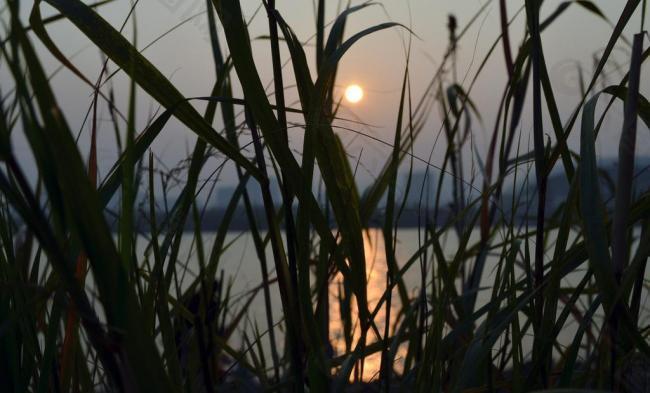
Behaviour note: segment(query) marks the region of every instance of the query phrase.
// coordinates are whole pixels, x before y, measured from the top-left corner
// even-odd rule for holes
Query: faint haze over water
[[[204,0],[147,0],[138,2],[135,14],[137,25],[137,47],[141,48],[184,20],[191,19],[143,52],[186,96],[208,96],[214,81],[214,69],[208,37]],[[401,81],[405,66],[405,45],[409,35],[405,29],[396,28],[377,33],[361,40],[344,58],[339,73],[337,94],[342,94],[344,85],[354,82],[364,87],[366,95],[362,103],[341,111],[341,116],[358,119],[369,124],[367,128],[357,125],[352,127],[388,142],[392,141]],[[410,75],[413,100],[419,98],[441,60],[448,46],[447,18],[450,13],[455,15],[461,30],[486,2],[475,0],[384,0],[348,18],[347,35],[381,22],[397,21],[413,30]],[[589,79],[594,59],[611,34],[611,26],[578,6],[573,6],[543,34],[545,54],[562,117],[565,121],[580,98],[576,64],[580,63]],[[481,112],[482,122],[474,121],[473,132],[474,154],[485,155],[486,135],[491,132],[506,78],[500,45],[489,60],[471,92],[471,97]],[[493,1],[459,43],[458,74],[464,88],[468,87],[479,65],[500,32],[498,3]],[[53,86],[71,127],[81,131],[80,143],[82,152],[88,139],[88,126],[81,126],[91,99],[91,89],[65,69],[53,77]],[[47,27],[54,41],[91,80],[97,78],[102,60],[97,49],[68,22],[58,22]],[[361,156],[357,179],[364,186],[382,166],[390,148],[347,130],[338,130],[354,160]],[[264,12],[255,13],[262,1],[242,0],[246,18],[251,18],[250,35],[254,38],[253,49],[262,81],[270,87],[272,73],[268,41],[258,37],[268,34],[268,22]],[[164,165],[172,167],[189,154],[195,136],[177,122],[172,120],[152,147]],[[277,8],[303,42],[314,34],[315,12],[311,0],[277,0]],[[100,175],[105,175],[116,154],[113,132],[105,105],[100,111],[99,155]],[[599,153],[604,156],[616,155],[621,125],[621,108],[618,103],[611,113],[599,138]],[[415,148],[414,154],[427,159],[441,126],[438,112],[432,114]],[[118,0],[100,8],[99,13],[118,28],[128,13],[130,1]],[[610,83],[617,83],[627,66],[627,46],[619,41],[618,66],[611,61],[605,71]],[[158,110],[158,104],[140,91],[137,115],[140,130]],[[596,4],[614,24],[624,4],[620,1],[596,0]],[[121,72],[114,80],[118,105],[126,113],[128,81]],[[512,45],[519,45],[524,34],[524,13],[515,18],[511,32]],[[533,145],[528,136],[533,125],[527,112],[522,123],[522,151]],[[650,155],[649,133],[639,131],[638,155]],[[22,135],[16,135],[13,142],[16,149],[27,160],[31,153]],[[327,21],[331,21],[341,9],[338,0],[327,1]],[[59,65],[39,44],[46,68],[53,72]],[[438,164],[442,159],[437,153],[444,151],[444,138],[440,138],[435,147],[432,163]],[[291,131],[293,147],[300,147],[302,129],[294,127]],[[543,14],[550,14],[562,2],[549,0],[544,2]],[[509,14],[515,16],[523,1],[507,1]],[[6,70],[0,70],[0,85],[5,93],[9,88]],[[221,175],[226,183],[234,183],[234,171],[230,167]],[[628,25],[627,38],[638,29],[639,21],[635,19]],[[314,63],[313,45],[306,45],[307,55],[312,67]],[[294,89],[289,88],[287,103],[295,103],[297,96]],[[286,86],[292,85],[290,64],[285,72]],[[133,26],[128,22],[124,30],[127,37],[133,36]],[[23,2],[23,12],[27,21],[31,4]],[[43,13],[46,17],[54,11],[43,3]],[[578,133],[574,131],[570,145],[575,148]],[[235,81],[235,96],[241,97],[240,87]],[[290,120],[300,123],[302,119],[295,115]],[[548,135],[553,133],[547,121]],[[289,57],[282,47],[284,60]],[[465,170],[480,172],[476,167]],[[416,170],[424,168],[416,163]],[[195,103],[200,109],[204,103]]]

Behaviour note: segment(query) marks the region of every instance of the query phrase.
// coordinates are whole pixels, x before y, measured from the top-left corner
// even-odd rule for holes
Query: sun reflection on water
[[[359,325],[358,312],[354,299],[350,303],[352,341],[349,346],[346,342],[345,326],[341,316],[341,308],[340,297],[343,291],[343,275],[339,272],[330,284],[329,297],[329,320],[330,338],[335,357],[348,353],[350,349],[354,350],[361,336],[361,329]],[[364,248],[366,259],[367,291],[368,305],[370,312],[373,311],[386,290],[386,281],[387,265],[384,240],[381,229],[369,229],[364,238]],[[381,351],[366,357],[364,361],[363,374],[359,378],[364,381],[370,381],[378,378],[381,365]],[[397,294],[397,290],[393,288],[392,297],[390,328],[390,333],[392,337],[395,317],[402,306]],[[398,349],[393,366],[394,372],[401,373],[403,369],[402,359],[406,353],[406,345],[401,345]],[[374,321],[382,334],[384,330],[386,311],[385,303],[379,311]],[[370,332],[367,335],[367,346],[377,341],[374,333]],[[355,374],[350,374],[352,379]]]

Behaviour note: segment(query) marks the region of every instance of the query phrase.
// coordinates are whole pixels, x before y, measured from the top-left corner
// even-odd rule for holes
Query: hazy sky
[[[214,80],[214,70],[206,27],[205,0],[143,0],[137,5],[137,46],[141,48],[187,18],[198,15],[160,40],[144,53],[186,96],[204,96],[209,94]],[[355,45],[342,61],[337,84],[341,86],[356,82],[365,88],[365,98],[361,103],[344,109],[341,116],[356,117],[374,126],[368,132],[385,141],[392,141],[401,81],[405,65],[404,43],[409,38],[406,29],[396,28],[374,34]],[[409,26],[414,33],[410,69],[413,98],[417,100],[439,64],[448,44],[447,19],[449,13],[454,13],[461,30],[486,1],[475,0],[385,0],[350,17],[347,30],[348,35],[375,24],[391,20]],[[575,65],[578,61],[590,77],[594,56],[606,44],[612,29],[609,24],[574,4],[543,36],[545,54],[564,121],[580,99]],[[474,128],[475,151],[485,155],[485,136],[492,127],[506,77],[500,45],[490,59],[470,94],[481,112],[485,129],[477,123]],[[474,76],[478,66],[500,33],[498,3],[493,1],[459,44],[458,74],[466,88]],[[59,22],[48,27],[53,39],[81,70],[92,79],[98,78],[101,59],[97,49],[68,22]],[[91,89],[64,69],[54,77],[52,82],[64,112],[73,128],[82,130],[81,147],[86,146],[88,127],[80,128],[90,101]],[[184,158],[193,146],[193,134],[175,122],[171,122],[154,145],[155,151],[169,167]],[[389,151],[386,147],[350,132],[340,130],[343,140],[350,143],[349,151],[354,157],[363,149],[359,179],[363,184],[381,167]],[[312,0],[277,0],[277,8],[302,40],[308,40],[314,32],[315,14]],[[616,154],[620,129],[620,107],[615,107],[600,138],[599,151],[604,157]],[[99,159],[104,173],[115,159],[113,132],[104,106],[102,112]],[[416,154],[427,158],[440,128],[439,115],[435,109],[416,147]],[[259,71],[265,83],[272,81],[268,40],[255,40],[253,47]],[[116,26],[121,25],[128,12],[130,1],[118,0],[101,8],[99,13]],[[623,70],[612,63],[605,69],[611,83],[616,83],[627,66],[627,47],[621,42],[615,56]],[[141,128],[158,108],[157,103],[140,93],[138,117]],[[609,0],[594,1],[612,22],[616,22],[625,2]],[[262,10],[252,19],[250,27],[251,38],[268,34],[268,19]],[[513,24],[511,38],[515,51],[524,34],[524,14],[520,13]],[[114,80],[121,108],[125,111],[128,80],[121,74]],[[650,134],[644,130],[639,133],[638,154],[650,154]],[[29,148],[21,136],[14,137],[15,148],[22,152],[24,165],[29,168]],[[246,16],[251,19],[261,0],[241,0]],[[327,21],[335,18],[339,0],[327,0]],[[522,123],[523,141],[527,146],[531,124],[529,112]],[[435,150],[433,163],[441,163],[444,145],[442,137]],[[4,69],[0,69],[0,87],[6,92],[11,84]],[[638,12],[625,35],[630,38],[640,27]],[[512,17],[524,4],[520,1],[508,1],[509,13]],[[42,50],[47,69],[54,71],[59,64]],[[547,15],[562,2],[554,0],[546,0],[543,11]],[[286,84],[292,84],[291,66],[285,68]],[[314,62],[313,47],[307,46],[307,54],[312,66]],[[297,97],[291,89],[288,93],[289,103]],[[127,37],[133,36],[130,23],[125,30]],[[43,4],[43,14],[50,14],[52,9]],[[643,83],[644,92],[648,90],[648,80]],[[570,145],[577,147],[575,136]],[[241,96],[238,86],[234,95]],[[545,127],[551,135],[550,124]]]

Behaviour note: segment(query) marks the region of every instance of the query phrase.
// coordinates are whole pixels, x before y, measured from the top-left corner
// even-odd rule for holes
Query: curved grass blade
[[[177,118],[202,139],[220,151],[247,170],[255,177],[259,177],[259,172],[256,167],[213,129],[186,100],[180,92],[171,84],[167,78],[118,32],[91,8],[78,0],[44,0],[57,9],[73,23],[111,59],[134,79],[142,88],[167,109],[175,107],[174,114]]]

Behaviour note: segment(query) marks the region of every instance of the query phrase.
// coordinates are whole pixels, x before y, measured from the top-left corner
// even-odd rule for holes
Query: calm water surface
[[[223,269],[227,284],[231,286],[232,312],[242,307],[250,297],[254,296],[247,316],[230,342],[235,347],[240,347],[242,334],[245,328],[250,338],[253,327],[256,323],[262,333],[267,327],[263,295],[262,291],[254,291],[262,281],[260,263],[257,257],[251,236],[244,232],[232,232],[227,237],[226,244],[231,243],[220,260],[219,270]],[[386,289],[386,259],[383,238],[381,230],[371,229],[365,237],[365,248],[369,306],[372,311]],[[339,273],[330,284],[330,339],[335,356],[346,352],[346,346],[340,314],[338,294],[342,278]],[[396,252],[400,268],[419,249],[418,229],[399,229]],[[180,258],[185,261],[187,268],[179,267],[179,277],[184,277],[183,286],[190,284],[198,270],[198,266],[192,234],[187,234],[182,243]],[[476,309],[489,302],[498,259],[497,255],[491,255],[488,260],[481,282],[481,289],[478,294]],[[409,269],[403,278],[410,297],[414,298],[418,295],[420,286],[420,263],[415,263]],[[380,353],[366,358],[363,379],[368,380],[375,378],[378,374],[380,363]],[[560,345],[567,345],[571,343],[577,327],[576,321],[570,318],[559,337]],[[277,286],[273,285],[271,289],[273,316],[276,323],[280,320],[282,307]],[[441,239],[446,257],[452,258],[458,248],[458,241],[452,234]],[[391,325],[401,308],[399,297],[396,288],[393,293],[393,301],[391,309]],[[568,275],[563,281],[562,286],[571,286],[583,277],[584,271],[580,270]],[[383,334],[385,319],[385,307],[382,307],[374,322]],[[275,270],[270,247],[267,247],[267,264],[270,276],[275,278]],[[402,358],[406,352],[405,344],[398,349],[395,368],[400,372]],[[644,307],[643,322],[647,322],[650,317],[647,305],[648,296],[646,291],[641,303]],[[208,251],[214,237],[215,233],[206,233],[204,237],[204,246]],[[354,336],[353,349],[360,335],[359,324],[354,321]],[[285,333],[276,328],[276,340],[282,345]],[[268,335],[264,335],[263,347],[269,349]],[[528,337],[524,345],[530,349],[533,337]],[[375,341],[374,334],[368,333],[368,343]],[[472,235],[473,241],[478,240],[480,234],[476,231]],[[646,279],[650,279],[650,272],[646,271]],[[516,274],[524,275],[523,270]],[[141,241],[140,246],[147,242]]]

